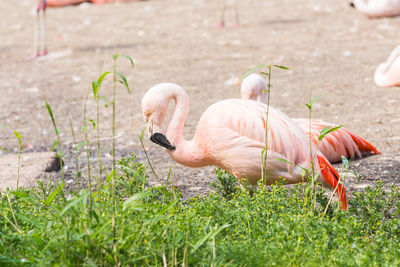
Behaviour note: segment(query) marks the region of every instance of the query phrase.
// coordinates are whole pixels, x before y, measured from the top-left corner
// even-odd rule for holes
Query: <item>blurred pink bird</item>
[[[142,100],[142,111],[151,141],[165,147],[170,156],[177,162],[188,167],[201,167],[209,165],[215,165],[231,173],[237,178],[246,178],[249,184],[255,186],[262,175],[262,167],[261,153],[265,145],[265,117],[267,105],[250,100],[240,99],[230,99],[221,101],[209,106],[200,118],[194,138],[186,141],[183,136],[183,129],[189,106],[189,96],[183,88],[175,84],[169,83],[161,83],[151,88],[144,96]],[[302,168],[310,169],[311,165],[309,141],[303,130],[282,112],[270,107],[268,123],[268,156],[266,166],[267,183],[269,184],[282,178],[289,184],[303,182]],[[347,208],[345,189],[337,172],[320,152],[315,155],[314,166],[315,172],[322,171],[319,179],[324,185],[328,185],[337,190],[343,209]],[[170,100],[175,100],[175,107],[171,118],[167,126],[165,136],[162,132],[161,126],[165,118]],[[283,159],[296,165],[285,163],[277,159]]]
[[[399,44],[393,51],[388,59],[386,63],[381,63],[376,70],[374,76],[375,83],[379,86],[383,87],[387,87],[400,86],[400,45]]]
[[[359,11],[367,16],[371,18],[385,17],[392,16],[396,16],[400,15],[400,0],[353,0],[355,1],[350,1],[352,6],[353,6]]]
[[[380,154],[380,152],[373,146],[362,138],[354,134],[342,127],[335,131],[330,133],[321,140],[318,146],[318,150],[332,163],[337,163],[342,161],[341,157],[342,155],[348,158],[353,158],[357,157],[362,158],[363,155]],[[259,74],[252,74],[243,79],[241,86],[241,97],[244,99],[249,99],[258,101],[267,104],[267,95],[265,92],[267,85],[264,79]],[[295,123],[299,125],[302,130],[309,136],[310,136],[314,144],[317,145],[321,130],[327,127],[337,127],[337,125],[319,120],[311,120],[311,133],[310,130],[310,120],[305,118],[291,118]]]

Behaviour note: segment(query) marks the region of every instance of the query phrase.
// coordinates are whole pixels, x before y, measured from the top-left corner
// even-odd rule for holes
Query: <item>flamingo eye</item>
[[[143,113],[147,116],[150,116],[151,115],[151,111],[149,110],[147,110]]]

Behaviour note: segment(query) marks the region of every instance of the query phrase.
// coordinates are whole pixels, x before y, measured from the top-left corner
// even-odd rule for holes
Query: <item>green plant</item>
[[[119,168],[115,174],[117,192],[116,203],[117,244],[113,244],[112,216],[114,212],[111,182],[103,183],[101,190],[102,197],[93,197],[92,212],[87,212],[89,201],[88,189],[70,192],[70,197],[65,201],[62,196],[63,186],[41,184],[38,188],[9,191],[0,196],[0,265],[14,266],[24,264],[28,266],[59,265],[65,266],[104,265],[144,266],[148,265],[189,266],[209,266],[211,262],[216,266],[230,265],[235,266],[314,266],[318,265],[341,266],[395,266],[400,264],[400,193],[397,187],[386,191],[380,182],[376,188],[369,188],[364,192],[356,193],[349,203],[348,213],[332,209],[322,216],[325,205],[321,202],[314,212],[302,204],[303,190],[299,184],[289,188],[280,183],[267,187],[261,185],[251,194],[246,190],[238,190],[228,199],[217,193],[182,201],[175,189],[163,186],[154,188],[143,186],[147,176],[144,165],[133,156],[118,161]],[[321,201],[328,201],[327,197],[318,193]]]
[[[97,187],[99,188],[101,184],[102,170],[102,151],[100,145],[100,108],[99,101],[101,97],[100,94],[100,90],[99,90],[103,80],[110,72],[103,72],[97,80],[92,81],[92,87],[94,99],[96,103],[96,124],[97,132],[96,130],[97,144],[98,159],[99,169],[99,175],[97,183]]]
[[[328,126],[322,129],[319,134],[317,143],[315,145],[314,150],[313,147],[314,144],[312,136],[312,107],[321,96],[318,96],[312,99],[312,90],[310,93],[310,98],[309,103],[304,104],[308,110],[309,122],[309,140],[310,160],[311,164],[309,170],[307,170],[308,176],[310,182],[307,188],[306,200],[310,200],[311,209],[316,209],[317,198],[316,181],[321,172],[315,172],[314,166],[317,155],[319,151],[320,142],[330,133],[334,132],[342,127],[342,125],[336,126],[334,127]],[[331,198],[332,200],[333,195],[337,188],[333,188],[333,192]],[[331,201],[329,201],[327,205],[329,205]],[[338,186],[341,182],[339,180]]]
[[[265,185],[267,184],[267,165],[266,167],[268,152],[268,135],[269,107],[270,103],[271,83],[272,69],[277,68],[283,70],[289,70],[289,68],[283,66],[268,64],[270,65],[264,64],[260,64],[245,73],[241,78],[241,80],[242,80],[251,73],[261,68],[267,68],[267,72],[261,72],[259,73],[268,77],[268,81],[267,90],[265,91],[267,94],[267,107],[265,121],[265,136],[264,140],[265,144],[261,154],[262,162],[262,180]]]
[[[157,180],[158,181],[160,182],[161,181],[156,172],[155,169],[154,169],[147,152],[145,147],[144,146],[143,141],[143,137],[145,129],[143,127],[142,133],[141,131],[141,135],[139,135],[139,140],[141,144],[142,149],[145,154],[146,158],[150,168],[151,168],[151,170]],[[169,178],[169,175],[168,176]]]
[[[91,174],[90,159],[91,153],[89,149],[88,129],[87,123],[91,120],[88,120],[86,115],[87,113],[87,103],[89,94],[87,94],[86,97],[83,114],[83,126],[82,131],[84,134],[84,140],[86,154],[87,168],[87,181],[90,194],[92,191]],[[95,127],[95,125],[92,126]]]
[[[52,122],[54,130],[55,130],[56,138],[56,140],[53,144],[51,150],[53,150],[58,146],[57,156],[59,160],[61,174],[61,178],[63,182],[64,180],[63,161],[63,159],[62,161],[63,155],[61,147],[61,140],[59,135],[59,131],[56,125],[52,110],[46,99],[45,100],[45,104]]]
[[[116,210],[115,205],[116,207],[115,196],[115,172],[116,168],[115,151],[115,129],[116,107],[116,86],[117,82],[123,84],[130,94],[129,85],[125,76],[118,72],[117,65],[117,60],[120,55],[114,53],[113,58],[113,66],[112,70],[113,76],[113,89],[112,112],[112,149],[113,167],[113,171],[111,172],[112,176],[112,192],[113,198],[112,196],[114,211],[112,218],[113,235],[114,237],[113,242],[115,251],[116,247],[117,242],[116,237],[116,226],[115,222]],[[121,57],[124,57],[130,61],[132,69],[134,66],[133,59],[129,56],[125,55],[121,55]],[[118,75],[121,80],[116,79]]]
[[[144,165],[138,161],[138,157],[132,154],[129,158],[123,158],[117,162],[122,172],[121,179],[126,178],[130,179],[129,180],[127,188],[125,183],[123,186],[117,186],[118,191],[126,192],[126,194],[133,194],[137,192],[143,191],[145,190],[145,186],[149,178]]]
[[[22,145],[21,137],[20,133],[16,131],[14,131],[14,134],[18,140],[18,158],[17,175],[17,185],[16,187],[18,191],[19,186],[20,172],[21,162],[20,158],[21,154],[21,143]]]
[[[223,198],[230,199],[236,194],[239,189],[237,182],[237,180],[234,176],[220,168],[216,167],[215,166],[214,170],[217,180],[216,182],[212,182],[211,185],[215,188],[217,193],[221,195]]]
[[[77,143],[74,130],[73,125],[71,118],[69,118],[69,125],[70,127],[73,140],[73,147],[75,151],[75,160],[76,176],[78,185],[80,183],[80,179],[82,175],[81,170],[80,172],[79,157],[79,153],[80,149],[84,144],[86,142],[82,142],[78,144]]]

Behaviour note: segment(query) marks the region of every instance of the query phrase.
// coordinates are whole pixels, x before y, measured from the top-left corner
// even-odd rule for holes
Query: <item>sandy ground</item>
[[[233,8],[227,11],[227,28],[217,29],[219,1],[204,1],[163,0],[101,5],[86,4],[47,10],[47,36],[49,55],[34,61],[24,60],[33,53],[33,31],[34,27],[33,0],[0,1],[0,147],[16,152],[18,145],[12,130],[20,131],[23,141],[23,152],[48,151],[56,138],[44,102],[46,98],[52,107],[61,136],[66,157],[67,172],[73,177],[75,164],[68,118],[72,120],[78,141],[82,141],[83,110],[86,96],[91,90],[91,81],[97,78],[101,70],[111,70],[113,53],[127,54],[134,58],[136,66],[132,71],[127,61],[120,60],[120,71],[126,75],[134,93],[130,95],[121,86],[117,94],[117,155],[122,156],[135,153],[144,158],[137,137],[144,126],[140,109],[141,96],[153,85],[168,81],[178,83],[187,90],[191,98],[190,110],[184,131],[187,139],[192,137],[201,114],[211,104],[220,100],[239,96],[239,89],[233,81],[258,63],[272,63],[290,67],[290,71],[275,70],[272,77],[272,92],[271,105],[293,117],[306,117],[307,112],[303,105],[311,95],[323,95],[312,116],[341,125],[369,141],[382,151],[382,155],[353,162],[352,167],[361,177],[361,184],[348,180],[347,185],[351,191],[373,183],[380,178],[387,184],[400,182],[400,88],[381,89],[375,86],[372,78],[376,66],[387,58],[394,47],[400,43],[400,18],[369,19],[348,6],[344,0],[290,0],[240,1],[241,28],[235,28]],[[163,149],[149,142],[146,137],[146,146],[151,147],[150,156],[160,176],[165,177],[173,165],[171,181],[182,188],[189,196],[207,191],[213,178],[212,168],[190,169],[175,164]],[[106,166],[110,167],[111,108],[102,107],[100,126]],[[100,93],[111,99],[112,90],[111,79],[107,77]],[[88,105],[88,118],[95,119],[95,104],[90,93]],[[84,166],[85,155],[82,151],[79,157]],[[89,137],[94,143],[95,137],[93,130]],[[93,164],[97,161],[93,155]]]

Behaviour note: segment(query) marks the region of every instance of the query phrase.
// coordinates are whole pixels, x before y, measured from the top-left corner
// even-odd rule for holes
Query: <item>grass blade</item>
[[[320,135],[318,138],[319,141],[321,141],[326,135],[339,129],[343,126],[342,125],[338,125],[340,126],[332,127],[328,126],[321,130]]]
[[[129,86],[129,85],[125,76],[118,72],[117,71],[117,75],[122,79],[122,84],[125,86],[129,93],[131,93]]]
[[[84,191],[83,191],[82,195],[76,198],[72,201],[61,211],[59,215],[61,216],[66,212],[75,206],[81,201],[85,201],[85,203],[87,198],[89,194],[90,193],[86,190]]]
[[[131,57],[127,55],[120,55],[123,57],[129,60],[131,64],[131,67],[134,68],[134,62],[132,58],[133,57]]]
[[[141,202],[141,200],[149,196],[151,196],[151,194],[147,192],[141,192],[134,194],[134,195],[126,200],[123,204],[123,210],[130,208],[130,209],[139,210],[143,208],[143,202]]]
[[[216,230],[212,231],[214,230],[211,231],[205,236],[196,242],[197,243],[193,246],[192,253],[194,252],[202,245],[208,240],[213,238],[224,229],[230,226],[230,224],[225,224],[227,225],[222,226]]]
[[[273,67],[278,68],[284,70],[290,70],[290,68],[284,66],[278,65],[270,65]]]
[[[55,120],[53,114],[52,110],[50,106],[47,101],[46,99],[45,102],[47,109],[52,121],[52,123],[55,129],[57,136],[59,133],[59,132],[56,126]]]
[[[250,74],[256,70],[262,68],[266,66],[265,64],[260,64],[256,66],[251,69],[241,76],[240,81],[241,81],[245,78]]]

